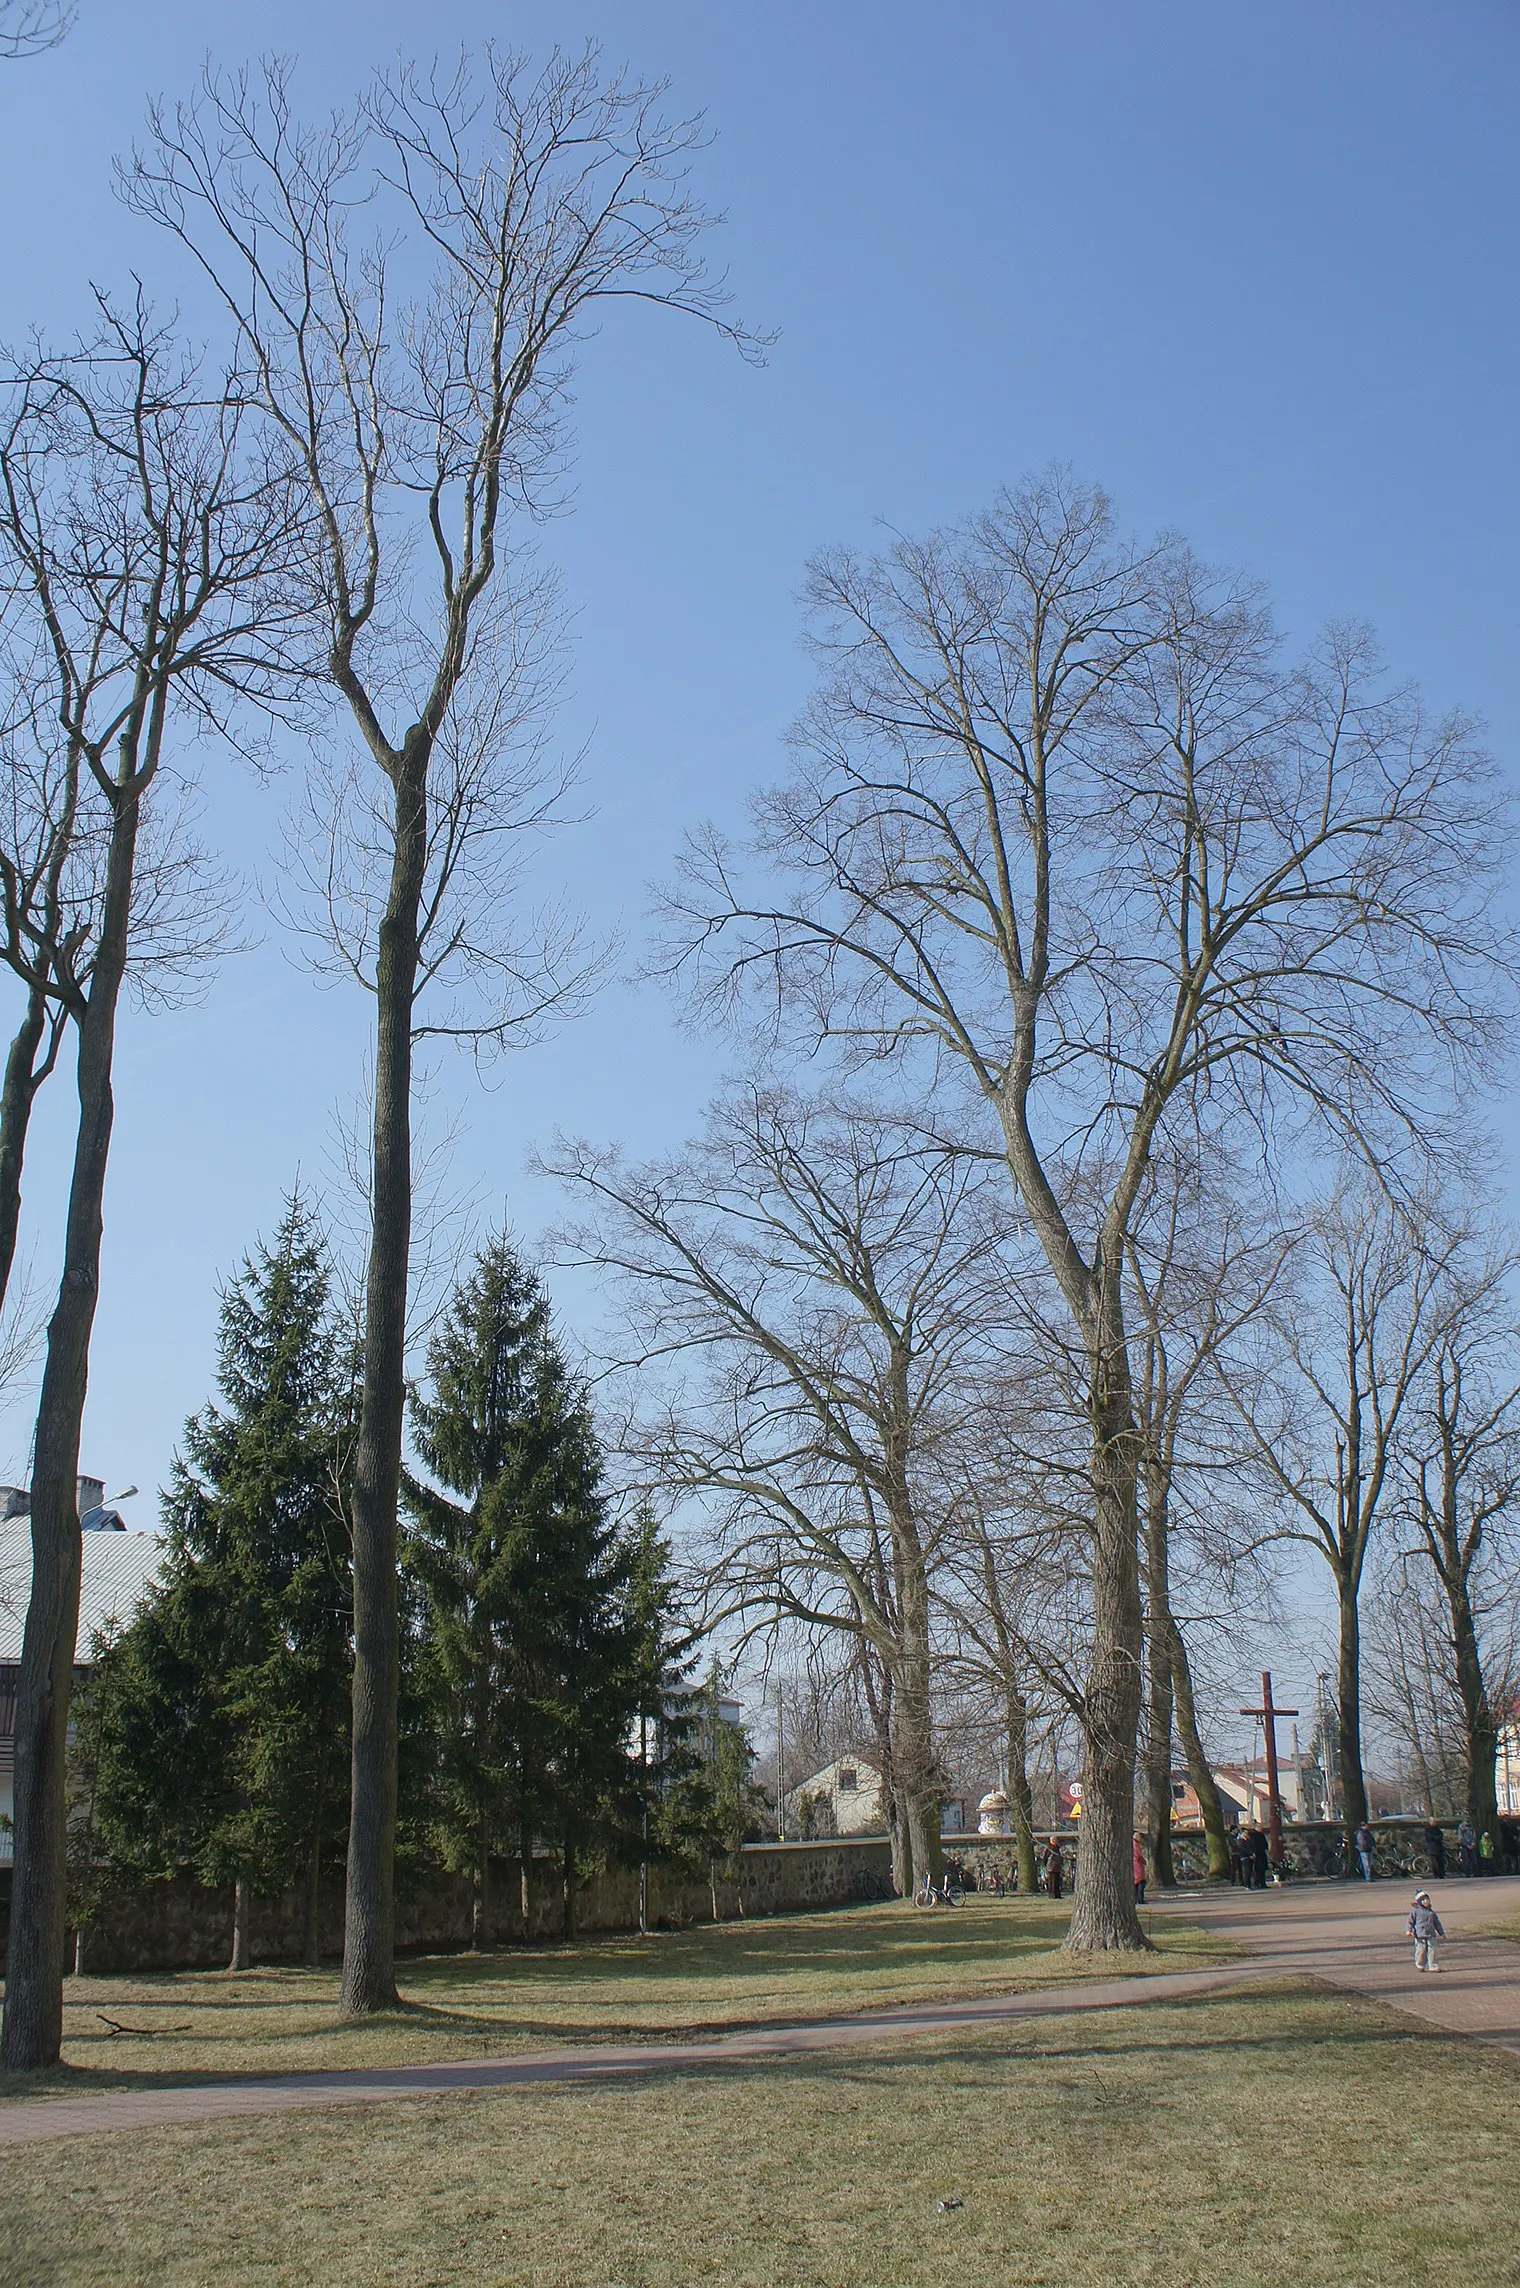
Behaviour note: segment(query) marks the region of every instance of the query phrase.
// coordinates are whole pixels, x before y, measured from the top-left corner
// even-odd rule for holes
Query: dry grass
[[[26,2288],[219,2288],[231,2282],[331,2288],[440,2288],[455,2281],[527,2288],[968,2288],[969,2283],[1068,2288],[1388,2288],[1508,2288],[1516,2280],[1514,2157],[1520,2138],[1520,2078],[1511,2061],[1407,2029],[1372,2006],[1280,1986],[812,2060],[681,2073],[628,2086],[556,2087],[156,2131],[0,2155],[0,2281]]]
[[[925,1913],[897,1902],[826,1915],[806,1915],[485,1955],[416,1958],[401,1965],[405,2009],[356,2026],[338,2018],[338,1975],[274,1967],[240,1976],[216,1973],[70,1979],[65,1988],[65,2071],[51,2076],[0,2077],[5,2096],[140,2081],[440,2061],[580,2042],[658,2039],[1081,1979],[1087,1972],[1058,1951],[1068,1911],[1038,1902],[969,1900],[959,1909]],[[1223,1958],[1235,1951],[1224,1942],[1169,1919],[1155,1926],[1156,1955],[1123,1963],[1124,1970],[1178,1969]],[[1113,1976],[1113,1960],[1093,1965],[1097,1975]],[[105,2019],[139,2030],[113,2035]]]

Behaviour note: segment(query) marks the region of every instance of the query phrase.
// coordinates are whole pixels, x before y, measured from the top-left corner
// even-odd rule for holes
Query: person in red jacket
[[[1133,1872],[1136,1904],[1143,1904],[1145,1900],[1147,1878],[1145,1857],[1139,1837],[1134,1835],[1132,1844],[1133,1856]]]

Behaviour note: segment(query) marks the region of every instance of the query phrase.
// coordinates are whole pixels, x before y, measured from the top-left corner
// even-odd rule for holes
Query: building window
[[[838,1785],[841,1793],[852,1793],[857,1791],[857,1769],[852,1766],[841,1766],[838,1775]]]

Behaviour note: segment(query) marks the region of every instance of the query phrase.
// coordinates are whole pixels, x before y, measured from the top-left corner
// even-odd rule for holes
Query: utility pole
[[[782,1683],[778,1674],[777,1691],[777,1751],[776,1774],[777,1800],[777,1842],[785,1842],[784,1826],[783,1691]]]
[[[641,1829],[641,1860],[639,1874],[639,1927],[641,1936],[648,1936],[648,1846],[649,1824],[647,1740],[647,1711],[640,1710]]]
[[[1272,1866],[1280,1872],[1285,1856],[1282,1829],[1282,1821],[1275,1724],[1277,1716],[1296,1717],[1300,1712],[1295,1709],[1277,1709],[1273,1703],[1271,1672],[1262,1672],[1262,1704],[1260,1708],[1243,1708],[1240,1714],[1258,1719],[1263,1727],[1267,1768],[1268,1801],[1269,1855]]]

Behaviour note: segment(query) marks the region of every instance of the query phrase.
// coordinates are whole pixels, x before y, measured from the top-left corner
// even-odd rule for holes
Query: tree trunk
[[[909,1848],[912,1861],[910,1895],[928,1879],[938,1885],[943,1877],[939,1774],[934,1749],[930,1688],[929,1599],[921,1552],[910,1526],[893,1536],[893,1556],[898,1602],[901,1651],[893,1687],[895,1772],[904,1805]]]
[[[235,1882],[231,1955],[228,1964],[229,1972],[246,1972],[250,1967],[249,1944],[250,1892],[247,1879],[240,1875]]]
[[[1463,1710],[1466,1757],[1466,1807],[1478,1836],[1490,1836],[1494,1856],[1486,1862],[1480,1857],[1480,1867],[1494,1872],[1502,1866],[1496,1779],[1498,1727],[1485,1686],[1477,1632],[1465,1581],[1459,1576],[1445,1581],[1451,1620],[1456,1677]]]
[[[303,1951],[303,1959],[306,1967],[317,1968],[320,1963],[320,1894],[322,1830],[327,1762],[325,1730],[319,1741],[314,1793],[314,1802],[310,1849],[308,1857],[308,1876]]]
[[[563,1847],[563,1935],[569,1941],[577,1936],[575,1890],[577,1875],[576,1849],[574,1839],[567,1834]]]
[[[1169,1625],[1176,1718],[1189,1778],[1201,1808],[1207,1851],[1207,1881],[1229,1884],[1232,1872],[1230,1846],[1220,1796],[1198,1731],[1195,1700],[1186,1646],[1174,1616]]]
[[[943,1869],[938,1789],[935,1775],[926,1660],[906,1661],[901,1664],[894,1691],[894,1767],[905,1832],[908,1885],[905,1895],[910,1896],[927,1880],[940,1883]]]
[[[1174,1697],[1169,1586],[1168,1510],[1165,1486],[1153,1468],[1146,1498],[1146,1579],[1148,1611],[1146,1650],[1149,1687],[1144,1768],[1146,1842],[1153,1881],[1164,1890],[1177,1887],[1172,1852],[1172,1748]]]
[[[911,1845],[900,1791],[889,1781],[884,1781],[884,1791],[892,1864],[892,1879],[894,1890],[899,1897],[911,1898],[914,1888]]]
[[[426,752],[409,742],[394,779],[394,858],[386,912],[380,926],[376,973],[377,1027],[374,1090],[372,1229],[366,1289],[364,1377],[352,1492],[354,1631],[352,1793],[347,1872],[342,2007],[347,2015],[363,2015],[395,2004],[394,1884],[399,1664],[397,1564],[397,1512],[404,1420],[404,1377],[412,1202],[411,1153],[412,1028],[418,954],[418,909],[426,860]]]
[[[21,1206],[21,1184],[29,1123],[36,1092],[56,1050],[56,1040],[50,1041],[39,1071],[38,1055],[49,1027],[46,997],[34,987],[28,991],[26,1010],[8,1051],[0,1100],[0,1308],[5,1303],[17,1246]]]
[[[1070,1952],[1149,1951],[1135,1903],[1133,1865],[1135,1766],[1141,1698],[1142,1619],[1138,1543],[1138,1441],[1132,1407],[1117,1269],[1099,1264],[1100,1303],[1091,1369],[1094,1517],[1092,1574],[1093,1646],[1084,1704],[1084,1779],[1072,1916],[1065,1943]]]
[[[1338,1670],[1339,1763],[1343,1797],[1343,1820],[1348,1841],[1367,1818],[1368,1808],[1361,1753],[1360,1644],[1357,1584],[1347,1577],[1339,1580],[1339,1651]]]
[[[472,1947],[476,1950],[487,1949],[490,1943],[490,1893],[489,1842],[486,1822],[483,1818],[480,1824],[477,1847],[477,1867],[472,1917]]]
[[[61,2041],[63,1961],[66,1937],[67,1729],[79,1611],[82,1550],[77,1494],[80,1439],[99,1277],[104,1192],[113,1119],[112,1068],[116,1014],[124,968],[140,803],[133,794],[122,798],[113,818],[101,928],[87,1006],[79,1023],[77,1069],[79,1115],[68,1205],[62,1278],[49,1328],[34,1447],[31,1516],[32,1576],[19,1675],[15,1734],[14,1859],[8,1963],[0,2062],[12,2071],[57,2063]]]
[[[1008,1789],[1016,1852],[1018,1889],[1025,1896],[1034,1896],[1039,1886],[1036,1845],[1033,1824],[1033,1800],[1028,1771],[1027,1701],[1014,1682],[1005,1678],[1005,1725]]]
[[[303,1944],[303,1961],[308,1968],[317,1968],[320,1964],[320,1891],[321,1856],[321,1814],[320,1804],[314,1820],[308,1871],[307,1895],[305,1905]]]
[[[519,1843],[520,1855],[520,1907],[525,1942],[531,1940],[532,1930],[530,1875],[532,1843],[531,1833],[525,1828],[521,1831]]]
[[[1176,1879],[1172,1850],[1172,1760],[1173,1696],[1170,1660],[1164,1642],[1158,1646],[1153,1636],[1147,1640],[1149,1691],[1145,1764],[1145,1844],[1151,1868],[1151,1880],[1165,1890],[1175,1889]]]

